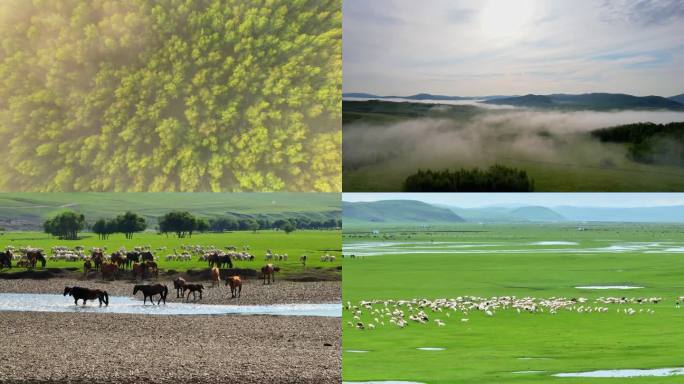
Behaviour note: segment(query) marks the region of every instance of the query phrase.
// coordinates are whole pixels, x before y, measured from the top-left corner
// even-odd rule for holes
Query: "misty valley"
[[[591,191],[684,191],[684,105],[674,98],[603,94],[496,97],[476,99],[421,94],[404,98],[357,94],[346,94],[343,100],[344,190],[349,191]]]

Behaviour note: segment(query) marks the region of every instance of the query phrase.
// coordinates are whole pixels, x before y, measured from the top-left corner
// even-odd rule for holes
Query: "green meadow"
[[[266,262],[264,257],[267,249],[279,254],[288,254],[288,261],[268,261],[280,266],[283,275],[299,274],[307,270],[328,270],[332,273],[339,274],[338,268],[341,264],[340,252],[341,243],[339,230],[300,230],[287,234],[281,231],[266,230],[262,231],[241,231],[221,233],[205,233],[193,234],[191,238],[179,238],[174,235],[162,235],[151,232],[135,234],[132,239],[127,239],[121,234],[113,234],[106,240],[99,240],[96,234],[82,233],[80,239],[71,241],[60,240],[40,232],[8,232],[0,235],[0,249],[10,246],[17,248],[27,246],[42,248],[49,254],[52,246],[66,246],[70,248],[82,245],[88,254],[91,247],[107,247],[109,253],[122,247],[130,250],[137,246],[150,246],[156,256],[159,256],[160,269],[181,271],[207,268],[207,263],[194,256],[191,261],[165,261],[165,255],[173,254],[174,248],[181,254],[181,245],[190,245],[213,246],[223,249],[227,246],[235,246],[241,250],[243,246],[249,246],[249,252],[256,256],[254,261],[234,261],[234,267],[258,269]],[[46,268],[68,268],[73,267],[82,268],[82,261],[64,261],[48,260]],[[319,257],[327,253],[336,256],[337,260],[333,262],[322,262]],[[305,269],[299,261],[299,256],[309,255]],[[11,273],[24,270],[14,267],[1,273]],[[164,246],[165,250],[156,250]]]
[[[621,378],[555,378],[553,374],[615,369],[641,369],[683,367],[684,361],[679,352],[684,344],[684,335],[679,326],[684,320],[684,310],[676,307],[677,298],[684,295],[684,226],[653,224],[561,224],[482,225],[470,224],[424,227],[415,225],[349,226],[346,222],[343,237],[345,255],[356,255],[344,259],[343,302],[357,305],[363,300],[455,298],[459,296],[494,296],[586,298],[590,303],[600,297],[662,297],[658,304],[610,304],[606,313],[584,313],[562,310],[557,313],[518,313],[513,310],[498,310],[492,317],[474,309],[467,317],[457,312],[448,317],[443,313],[426,311],[433,320],[424,325],[412,321],[403,329],[388,323],[373,328],[357,329],[352,311],[343,310],[343,377],[345,381],[393,380],[427,383],[625,383],[682,383],[684,376]],[[574,287],[594,285],[639,286],[644,289],[622,290],[581,290]],[[368,325],[374,317],[365,308],[360,320]],[[645,310],[632,315],[623,313],[627,307]],[[420,347],[446,348],[438,351],[422,351]],[[436,317],[445,322],[444,326],[436,326]],[[368,231],[379,228],[379,233],[374,235]]]

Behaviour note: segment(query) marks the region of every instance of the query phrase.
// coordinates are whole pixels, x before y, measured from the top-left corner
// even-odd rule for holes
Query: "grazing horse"
[[[0,269],[5,268],[11,269],[11,262],[13,258],[13,253],[9,250],[8,250],[4,252],[0,252]]]
[[[103,280],[110,279],[116,279],[116,275],[118,274],[118,269],[119,269],[115,264],[109,263],[103,263],[100,268],[101,270]]]
[[[186,280],[181,277],[177,278],[173,280],[174,287],[176,290],[177,294],[177,298],[180,298],[183,293],[184,289],[184,287],[186,284]]]
[[[269,263],[261,268],[262,276],[263,274],[264,284],[271,284],[271,282],[275,283],[275,272],[279,272],[280,268]]]
[[[168,293],[168,289],[165,285],[159,284],[155,284],[153,285],[135,285],[134,288],[133,295],[135,295],[138,291],[142,291],[144,296],[144,305],[148,296],[152,304],[154,304],[153,300],[153,296],[159,294],[160,298],[157,303],[158,305],[162,300],[166,305],[166,298]]]
[[[135,264],[133,263],[138,263],[140,260],[140,253],[136,251],[131,251],[133,252],[127,252],[126,255],[126,260],[125,262],[126,268],[130,268]]]
[[[41,249],[37,249],[35,250],[31,250],[27,251],[26,256],[28,260],[29,264],[29,268],[35,268],[37,262],[40,261],[41,263],[41,268],[45,270],[46,260],[46,259]]]
[[[204,287],[202,284],[185,284],[183,288],[183,295],[187,289],[188,290],[188,294],[186,300],[187,302],[189,299],[190,293],[194,294],[193,295],[193,300],[196,300],[196,292],[199,292],[200,296],[200,301],[202,298],[202,294]]]
[[[231,294],[231,298],[241,297],[241,292],[242,284],[240,276],[234,275],[236,276],[230,276],[226,279],[226,283],[225,284],[230,286]]]
[[[219,268],[215,267],[212,267],[211,272],[212,289],[215,285],[219,285],[220,279],[220,272]]]
[[[152,262],[154,261],[154,257],[151,251],[145,251],[140,253],[140,256],[143,262]]]
[[[78,305],[78,300],[83,300],[83,305],[85,306],[87,300],[93,300],[98,299],[101,307],[103,303],[108,307],[108,293],[105,291],[97,289],[91,289],[79,287],[71,287],[65,286],[63,296],[69,295],[74,297],[75,305]]]
[[[111,262],[117,265],[120,269],[124,268],[125,264],[126,264],[126,260],[124,256],[121,252],[117,251],[111,254],[111,259],[110,257]]]

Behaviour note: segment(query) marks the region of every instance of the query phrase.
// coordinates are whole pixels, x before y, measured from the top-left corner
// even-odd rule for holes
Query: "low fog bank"
[[[385,162],[400,163],[411,169],[422,167],[435,167],[486,166],[498,161],[510,160],[537,161],[606,167],[618,166],[627,161],[624,146],[617,144],[604,144],[588,135],[588,131],[618,125],[641,122],[666,123],[684,120],[684,112],[662,111],[543,111],[527,109],[485,110],[468,120],[423,118],[385,125],[375,125],[362,122],[355,122],[344,126],[344,165],[347,170]]]

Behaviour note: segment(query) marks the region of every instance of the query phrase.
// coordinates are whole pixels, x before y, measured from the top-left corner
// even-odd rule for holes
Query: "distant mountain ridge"
[[[384,95],[379,95],[367,93],[343,93],[343,98],[358,98],[381,99],[395,99],[418,100],[452,101],[465,100],[490,100],[500,98],[507,98],[512,96],[503,96],[497,95],[476,97],[466,96],[459,96],[437,95],[426,93],[420,93],[413,95],[406,96]]]
[[[388,223],[442,223],[477,222],[500,223],[601,222],[662,223],[684,223],[684,205],[622,208],[602,207],[554,206],[535,206],[531,205],[515,206],[491,206],[471,208],[465,208],[444,204],[428,204],[423,202],[410,200],[387,200],[374,202],[343,202],[343,220],[353,223],[365,222]]]
[[[669,97],[668,99],[673,100],[679,103],[684,105],[684,93],[678,95]]]
[[[556,108],[611,109],[655,109],[684,110],[684,105],[674,99],[657,96],[636,96],[625,94],[599,93],[589,93],[585,94],[562,94],[540,95],[529,94],[524,96],[503,98],[484,101],[485,104],[508,105],[527,107]]]
[[[343,220],[347,220],[359,222],[394,223],[414,222],[417,223],[449,223],[464,222],[465,220],[453,212],[448,209],[442,208],[419,201],[409,200],[386,200],[374,202],[343,202]]]
[[[438,95],[423,93],[407,96],[385,96],[366,93],[343,93],[343,97],[350,98],[385,99],[427,100],[442,101],[473,100],[484,100],[483,103],[498,105],[508,105],[521,107],[550,108],[596,109],[600,110],[613,109],[656,109],[679,110],[684,111],[684,94],[669,97],[653,96],[635,96],[627,94],[611,93],[559,94],[540,95],[532,94],[521,96],[510,96],[494,95],[478,97],[473,97]]]

